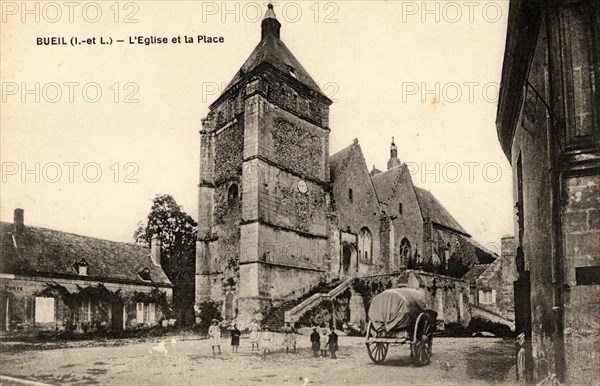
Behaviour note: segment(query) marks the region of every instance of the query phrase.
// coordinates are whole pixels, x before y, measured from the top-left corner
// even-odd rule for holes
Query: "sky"
[[[172,194],[191,216],[197,219],[197,190],[199,167],[199,131],[209,105],[232,78],[260,40],[260,22],[267,6],[264,2],[141,1],[56,3],[3,1],[1,5],[0,74],[2,85],[0,123],[2,175],[0,209],[1,221],[12,221],[14,207],[25,209],[25,224],[119,241],[130,241],[139,221],[146,219],[155,194]],[[386,168],[391,138],[395,137],[400,161],[409,163],[414,185],[430,190],[475,239],[498,253],[501,236],[513,233],[512,170],[497,140],[495,121],[508,13],[508,1],[325,1],[273,2],[284,42],[333,102],[330,112],[330,155],[359,139],[368,167]],[[145,45],[144,38],[166,38],[167,43]],[[37,45],[53,39],[66,45]],[[185,36],[192,37],[193,43],[185,43]],[[210,36],[218,43],[206,43]]]

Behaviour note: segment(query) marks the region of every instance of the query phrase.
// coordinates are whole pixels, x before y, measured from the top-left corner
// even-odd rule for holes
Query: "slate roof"
[[[42,228],[25,226],[17,238],[18,249],[13,242],[13,223],[0,222],[0,241],[1,245],[0,272],[5,273],[51,277],[56,277],[123,282],[150,285],[172,285],[161,267],[154,265],[150,257],[150,249],[136,244],[111,241]],[[83,276],[78,275],[74,265],[83,259],[88,263],[88,276]],[[145,268],[149,269],[152,282],[142,281],[138,274]]]
[[[382,173],[382,171],[378,169],[374,166],[373,167],[369,174],[370,174],[371,177],[378,174]]]
[[[480,264],[490,264],[500,257],[495,253],[483,246],[472,238],[465,238],[467,242],[474,246],[477,258]]]
[[[415,191],[423,216],[431,218],[431,221],[434,223],[455,231],[464,235],[470,237],[466,230],[457,222],[437,199],[429,192],[421,188],[415,187]]]
[[[232,86],[238,82],[247,74],[253,71],[260,65],[264,63],[269,64],[289,77],[291,67],[294,72],[294,78],[309,88],[323,96],[325,96],[317,84],[308,73],[283,42],[279,38],[269,35],[262,39],[228,85],[224,92],[225,92]]]
[[[340,172],[345,160],[351,156],[353,150],[354,144],[353,144],[337,152],[329,157],[330,173],[330,181],[333,183]]]
[[[379,199],[382,202],[387,204],[397,193],[395,188],[404,181],[410,181],[409,171],[406,164],[402,164],[402,165],[380,173],[375,175],[371,178]]]
[[[486,271],[489,266],[488,264],[475,264],[462,278],[462,280],[466,281],[473,285],[477,284],[476,283],[476,280]]]

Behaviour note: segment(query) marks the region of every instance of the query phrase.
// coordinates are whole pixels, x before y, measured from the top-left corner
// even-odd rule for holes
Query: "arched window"
[[[234,314],[233,305],[234,295],[230,292],[225,296],[224,309],[224,316],[226,320],[230,320],[234,319]]]
[[[238,185],[234,183],[229,187],[227,194],[227,201],[229,205],[236,203],[237,203],[239,196],[239,194]]]
[[[372,236],[370,231],[367,227],[363,227],[359,232],[358,239],[358,244],[359,256],[366,261],[372,262],[373,259],[372,254]]]
[[[411,254],[411,248],[409,240],[407,238],[403,238],[400,244],[400,264],[403,265],[407,265],[409,261]]]

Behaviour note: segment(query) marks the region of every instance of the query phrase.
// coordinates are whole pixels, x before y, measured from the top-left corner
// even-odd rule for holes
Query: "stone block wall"
[[[350,153],[338,168],[332,186],[333,206],[337,216],[336,228],[344,232],[358,236],[362,230],[367,230],[371,237],[371,247],[366,256],[358,241],[354,244],[357,254],[360,274],[375,274],[385,272],[388,266],[388,262],[382,258],[380,247],[380,209],[376,193],[370,178],[367,166],[357,140],[352,146]]]
[[[600,375],[600,358],[597,354],[600,337],[600,284],[598,280],[600,263],[600,175],[575,177],[564,180],[564,199],[566,203],[562,215],[565,258],[564,265],[566,290],[564,299],[565,307],[565,355],[568,366],[569,378],[582,383],[592,374]]]

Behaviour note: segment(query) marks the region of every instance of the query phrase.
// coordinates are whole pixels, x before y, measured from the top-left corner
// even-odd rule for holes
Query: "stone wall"
[[[516,208],[522,207],[522,213],[517,209],[517,215],[524,219],[522,228],[517,221],[515,228],[517,254],[516,258],[519,277],[525,277],[529,273],[531,288],[530,293],[516,293],[515,297],[529,297],[531,304],[530,314],[532,321],[531,341],[534,378],[540,380],[555,372],[554,343],[557,338],[554,327],[552,272],[551,268],[552,222],[551,197],[552,183],[549,178],[549,158],[547,150],[547,135],[548,129],[547,111],[544,102],[537,94],[545,95],[547,91],[545,79],[547,69],[546,40],[542,35],[538,40],[528,80],[532,84],[536,91],[529,87],[525,90],[524,105],[514,137],[512,147],[513,183]],[[516,314],[516,332],[519,333],[519,319]],[[518,174],[523,175],[520,182]],[[541,26],[541,31],[545,31],[545,27]]]
[[[438,312],[438,321],[442,321],[443,324],[454,323],[459,323],[465,327],[469,324],[471,317],[469,303],[469,284],[462,280],[454,278],[430,273],[422,271],[408,271],[408,287],[423,290],[426,296],[427,308]]]
[[[594,175],[568,179],[564,181],[564,199],[566,203],[563,212],[563,232],[565,256],[564,268],[566,285],[568,289],[565,294],[565,353],[570,379],[583,381],[593,374],[600,377],[600,358],[597,353],[600,340],[600,286],[598,281],[600,261],[600,175]]]
[[[400,245],[405,238],[410,244],[410,259],[416,259],[427,255],[423,243],[423,219],[408,167],[404,163],[402,166],[394,168],[374,176],[373,180],[376,186],[378,199],[386,204],[382,208],[389,222],[384,227],[388,228],[388,234],[382,234],[382,238],[388,237],[387,243],[389,249],[387,265],[390,273],[408,267],[408,258],[401,257]]]
[[[477,304],[485,308],[498,314],[502,314],[502,310],[500,306],[501,302],[500,297],[501,299],[502,277],[502,270],[501,259],[498,259],[487,266],[486,270],[476,279],[476,290],[480,293],[483,291],[488,291],[492,293],[492,299],[493,303],[484,303],[481,295],[478,294],[477,298],[478,300]]]
[[[360,274],[374,274],[386,272],[387,262],[382,257],[380,250],[380,210],[377,196],[370,178],[367,166],[359,145],[356,141],[352,146],[350,154],[338,168],[332,187],[332,204],[337,216],[337,224],[332,225],[345,232],[358,236],[361,230],[368,230],[371,236],[371,247],[369,251],[363,251],[358,244],[358,239],[354,247],[357,253]]]
[[[514,281],[516,280],[517,276],[515,261],[515,239],[511,236],[506,236],[501,239],[501,250],[500,254],[501,264],[501,286],[499,290],[498,305],[502,315],[509,320],[514,320]]]
[[[8,319],[7,330],[12,331],[46,330],[55,331],[73,330],[77,332],[92,332],[96,330],[116,330],[143,327],[145,322],[136,320],[136,310],[137,302],[156,302],[156,316],[154,324],[159,324],[165,317],[172,299],[172,291],[171,287],[159,288],[157,300],[149,300],[156,287],[141,285],[66,279],[4,275],[0,280],[0,296],[3,301],[4,308],[8,304],[7,309],[2,309],[2,318]],[[40,323],[35,322],[36,308],[36,297],[47,297],[54,298],[54,322]],[[79,304],[83,301],[90,302],[90,321],[81,321],[78,314]],[[165,304],[160,304],[160,294],[164,294]],[[120,321],[118,326],[114,324],[113,317]],[[98,293],[105,295],[99,298]],[[8,308],[8,318],[6,314]]]

